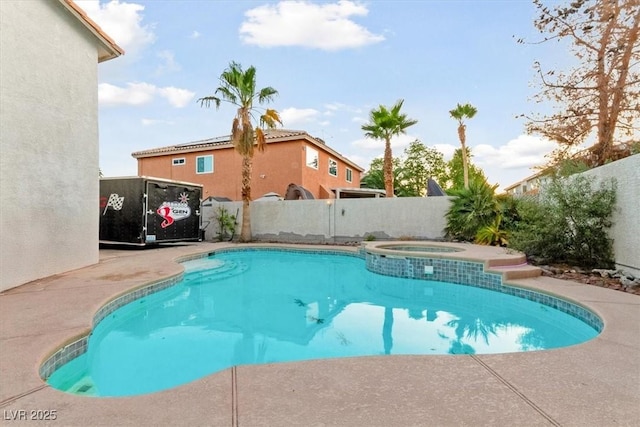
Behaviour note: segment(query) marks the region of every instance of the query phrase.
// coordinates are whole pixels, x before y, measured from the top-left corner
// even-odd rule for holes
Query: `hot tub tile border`
[[[503,283],[503,276],[499,273],[486,272],[483,263],[463,260],[425,257],[414,258],[405,256],[393,257],[381,254],[366,252],[365,260],[367,269],[375,273],[388,276],[424,280],[442,281],[491,290],[522,298],[551,307],[577,318],[588,324],[598,332],[602,332],[604,325],[602,319],[589,309],[575,303],[550,295],[518,287]],[[433,274],[425,274],[425,266],[433,267]]]

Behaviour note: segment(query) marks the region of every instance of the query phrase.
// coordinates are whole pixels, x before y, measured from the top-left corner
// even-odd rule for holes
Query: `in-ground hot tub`
[[[417,243],[395,243],[386,245],[384,244],[376,246],[380,249],[399,251],[413,252],[430,253],[443,253],[462,252],[464,249],[448,246],[439,246],[427,243],[423,244]]]

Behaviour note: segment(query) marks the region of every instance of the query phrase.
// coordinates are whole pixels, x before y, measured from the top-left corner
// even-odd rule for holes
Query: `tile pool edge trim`
[[[363,246],[353,249],[326,248],[292,248],[292,246],[258,246],[226,247],[178,257],[174,261],[179,263],[208,257],[217,253],[261,251],[281,251],[310,254],[341,255],[359,258],[365,260],[365,268],[373,273],[395,277],[403,277],[420,280],[438,280],[461,285],[478,287],[503,293],[535,302],[557,309],[586,323],[601,334],[604,326],[603,319],[592,310],[575,301],[505,283],[501,273],[486,271],[484,262],[421,256],[417,257],[402,256],[390,257],[369,252]],[[183,279],[184,272],[170,277],[144,284],[117,295],[97,310],[93,317],[91,329],[85,333],[72,337],[50,355],[39,366],[39,376],[46,382],[52,373],[68,362],[86,353],[89,339],[95,327],[99,322],[119,308],[136,300],[171,287]],[[439,264],[455,264],[444,270],[450,275],[438,276],[443,278],[436,278],[422,274],[414,274],[421,266]],[[401,261],[414,267],[400,274],[392,274],[401,271],[396,265],[390,265]],[[374,256],[378,257],[376,270],[371,268],[369,260]],[[464,264],[463,273],[467,276],[461,278],[456,264]],[[477,282],[467,277],[482,275],[482,280]],[[456,274],[451,273],[455,268]]]
[[[87,352],[88,340],[97,324],[110,314],[125,305],[136,300],[163,290],[176,284],[183,278],[183,272],[170,277],[146,283],[118,294],[112,298],[98,309],[93,316],[92,321],[91,328],[87,331],[71,338],[56,350],[44,359],[40,365],[39,372],[40,377],[46,382],[51,374],[63,365],[83,354]],[[195,257],[189,255],[186,260],[199,258],[208,256],[208,252]],[[180,257],[176,262],[185,262]]]
[[[503,273],[486,270],[486,262],[472,261],[458,258],[454,259],[449,259],[441,257],[429,257],[422,255],[418,257],[403,256],[391,257],[385,254],[366,251],[365,263],[368,270],[382,275],[422,280],[432,280],[441,281],[499,292],[548,306],[572,316],[582,321],[600,333],[604,328],[604,321],[591,309],[576,301],[537,290],[521,287],[504,280]],[[432,273],[425,273],[425,267],[433,268]]]

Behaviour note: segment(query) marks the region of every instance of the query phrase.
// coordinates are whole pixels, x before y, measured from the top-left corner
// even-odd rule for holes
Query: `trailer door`
[[[147,243],[193,240],[198,240],[200,236],[200,206],[201,188],[170,183],[147,181],[147,192],[146,239]]]

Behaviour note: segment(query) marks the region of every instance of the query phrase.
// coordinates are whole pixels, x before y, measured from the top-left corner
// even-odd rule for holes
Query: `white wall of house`
[[[597,182],[611,178],[615,178],[617,182],[617,196],[616,209],[613,215],[613,225],[610,231],[610,236],[614,241],[613,246],[617,268],[626,271],[640,278],[640,153],[585,172],[581,175],[594,177]]]
[[[376,198],[317,200],[274,201],[251,202],[251,214],[252,234],[255,241],[262,241],[324,243],[336,243],[365,240],[369,235],[379,240],[411,238],[416,239],[443,239],[446,223],[445,216],[450,204],[450,197],[417,197],[413,198]],[[215,219],[215,210],[222,205],[231,215],[242,216],[242,202],[215,203],[211,206],[203,206],[203,222],[212,221],[205,231],[205,238],[209,240],[215,239],[218,229]]]
[[[96,263],[98,259],[98,199],[99,171],[98,158],[97,39],[57,1],[0,1],[0,61],[2,68],[0,75],[0,259],[0,291],[43,277]]]

